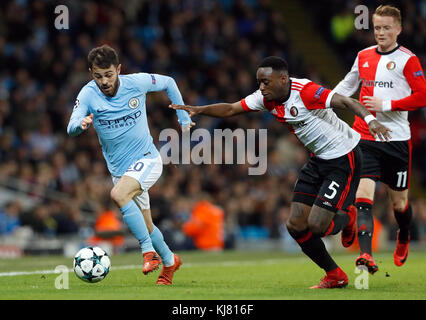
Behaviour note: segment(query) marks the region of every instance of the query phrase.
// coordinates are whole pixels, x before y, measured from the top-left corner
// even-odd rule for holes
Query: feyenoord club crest
[[[134,109],[138,107],[139,105],[139,99],[135,97],[133,98],[131,98],[128,103],[128,106],[132,109]]]
[[[294,106],[293,105],[290,109],[290,114],[294,117],[296,117],[298,114],[298,109]]]
[[[396,63],[392,61],[391,61],[387,63],[386,66],[388,70],[392,70],[395,69],[396,65]]]

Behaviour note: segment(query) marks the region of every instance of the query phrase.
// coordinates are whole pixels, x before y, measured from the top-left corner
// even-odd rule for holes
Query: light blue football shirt
[[[67,131],[70,136],[77,136],[82,132],[81,123],[83,118],[93,113],[93,124],[98,136],[109,171],[114,176],[122,176],[133,162],[144,157],[149,158],[157,157],[159,153],[154,144],[148,126],[146,110],[146,93],[157,91],[165,91],[173,104],[185,104],[174,79],[163,75],[143,73],[136,73],[127,75],[119,75],[119,87],[115,96],[111,97],[104,95],[93,80],[84,86],[79,93],[68,126]],[[178,121],[181,126],[186,126],[190,124],[191,120],[187,112],[183,110],[177,110]]]

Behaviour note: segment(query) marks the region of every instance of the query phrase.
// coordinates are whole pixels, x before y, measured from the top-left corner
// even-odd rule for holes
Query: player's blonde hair
[[[381,6],[377,7],[373,15],[383,16],[389,16],[394,18],[395,22],[401,26],[402,22],[401,15],[401,13],[399,9],[393,6],[389,5],[379,5]]]

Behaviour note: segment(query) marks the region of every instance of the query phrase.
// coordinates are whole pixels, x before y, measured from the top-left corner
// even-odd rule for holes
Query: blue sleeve
[[[89,95],[87,89],[83,88],[78,95],[75,103],[73,109],[69,122],[67,129],[67,133],[71,136],[76,136],[80,134],[83,130],[81,127],[81,122],[83,118],[89,115],[89,103],[90,105]]]
[[[174,79],[168,76],[156,74],[139,73],[141,77],[143,88],[148,92],[165,91],[169,98],[173,104],[184,105],[184,100],[183,102],[182,96]],[[181,126],[186,126],[190,124],[191,120],[188,113],[183,110],[176,110],[178,121]]]

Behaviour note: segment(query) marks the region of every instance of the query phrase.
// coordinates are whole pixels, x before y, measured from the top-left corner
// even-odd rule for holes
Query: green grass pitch
[[[392,252],[383,252],[375,254],[375,259],[381,269],[373,276],[359,278],[363,273],[357,273],[354,264],[356,254],[342,253],[333,255],[336,261],[349,276],[349,286],[344,289],[322,290],[310,290],[310,286],[317,284],[324,275],[323,271],[301,253],[289,254],[278,252],[245,252],[227,251],[222,253],[184,252],[180,253],[184,263],[179,271],[175,274],[173,286],[155,286],[159,270],[144,277],[141,271],[141,254],[133,253],[111,256],[112,268],[106,279],[95,284],[86,283],[77,278],[72,271],[72,259],[56,256],[28,257],[0,260],[0,299],[17,300],[75,300],[119,300],[123,299],[162,300],[278,300],[296,299],[311,300],[329,299],[336,300],[355,299],[370,300],[389,299],[394,300],[417,299],[426,300],[426,252],[412,250],[404,267],[396,267],[393,263]],[[71,270],[68,274],[69,285],[68,289],[55,289],[55,281],[59,275],[52,271],[59,265],[65,265]],[[356,289],[357,278],[359,285],[365,289]]]

